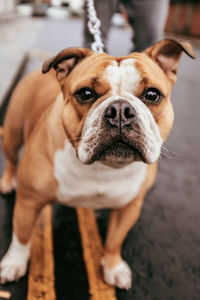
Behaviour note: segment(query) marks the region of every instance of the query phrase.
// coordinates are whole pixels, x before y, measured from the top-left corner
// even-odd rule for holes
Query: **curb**
[[[0,110],[11,95],[13,89],[18,81],[26,62],[27,62],[28,56],[28,55],[27,51],[21,49],[17,49],[9,47],[5,46],[7,47],[2,47],[1,51],[5,53],[8,55],[2,55],[3,60],[1,62],[1,67],[0,76],[1,74],[0,90]],[[2,75],[1,72],[3,73]]]

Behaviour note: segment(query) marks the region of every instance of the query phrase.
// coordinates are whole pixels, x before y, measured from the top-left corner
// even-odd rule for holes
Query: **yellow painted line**
[[[7,291],[0,291],[0,298],[9,299],[10,299],[11,295],[11,293]]]
[[[103,253],[103,248],[96,221],[94,213],[92,209],[80,208],[76,208],[77,213],[80,233],[81,233],[81,238],[83,251],[84,261],[85,261],[88,278],[89,286],[90,300],[116,300],[115,289],[104,282],[103,279],[100,265],[100,261]]]
[[[52,210],[51,206],[46,206],[43,210],[36,225],[33,236],[33,240],[31,254],[31,258],[29,274],[28,283],[28,295],[27,300],[55,300],[56,298],[54,286],[54,260],[53,256],[52,225]]]

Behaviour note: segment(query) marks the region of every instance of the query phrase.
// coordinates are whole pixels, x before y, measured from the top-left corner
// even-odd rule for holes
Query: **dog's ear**
[[[192,48],[191,44],[187,42],[178,42],[174,40],[168,39],[166,39],[156,43],[150,47],[145,50],[144,53],[146,54],[160,66],[169,78],[171,80],[175,83],[178,65],[183,51],[189,56],[192,58],[196,58]]]
[[[87,56],[88,56],[93,53],[90,49],[84,48],[69,48],[61,51],[60,53],[44,62],[42,68],[42,73],[46,73],[52,68],[56,69],[57,79],[60,81],[65,78],[78,63]]]

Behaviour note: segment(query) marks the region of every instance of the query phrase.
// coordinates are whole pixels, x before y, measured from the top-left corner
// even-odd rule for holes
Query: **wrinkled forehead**
[[[80,88],[88,86],[94,88],[100,94],[105,94],[108,90],[113,95],[123,95],[123,91],[136,94],[141,92],[141,90],[144,86],[156,88],[163,91],[164,94],[167,94],[168,87],[167,82],[168,82],[165,74],[159,66],[143,53],[134,53],[128,56],[119,58],[106,55],[107,54],[95,54],[83,60],[77,67],[73,75],[73,78],[75,75],[76,80],[71,83],[72,88],[74,91]]]

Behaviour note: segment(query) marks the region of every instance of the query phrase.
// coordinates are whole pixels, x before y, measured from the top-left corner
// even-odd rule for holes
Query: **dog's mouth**
[[[125,160],[123,159],[128,159],[141,160],[142,156],[139,150],[125,142],[121,141],[116,141],[111,144],[104,147],[101,152],[99,156],[99,160],[108,158],[114,157],[120,160],[120,159]]]
[[[113,165],[117,167],[120,167],[128,164],[134,161],[143,161],[145,160],[144,156],[143,151],[142,149],[135,145],[132,145],[129,143],[120,139],[116,140],[112,140],[110,143],[106,144],[100,144],[95,150],[95,151],[88,162],[90,164],[94,162],[95,161],[99,161],[105,164],[109,165]]]

